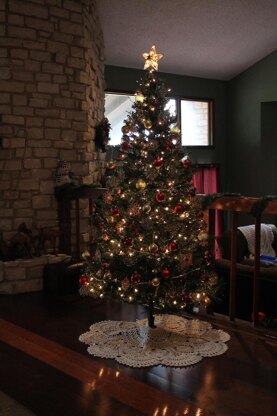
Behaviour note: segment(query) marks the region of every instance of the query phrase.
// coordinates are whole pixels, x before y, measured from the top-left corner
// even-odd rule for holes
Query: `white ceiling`
[[[229,80],[272,52],[277,49],[277,0],[96,0],[104,35],[105,49],[105,63],[111,65],[142,69],[144,64],[142,53],[150,50],[151,46],[155,45],[158,53],[163,53],[164,57],[159,63],[159,71],[164,72],[216,79]]]

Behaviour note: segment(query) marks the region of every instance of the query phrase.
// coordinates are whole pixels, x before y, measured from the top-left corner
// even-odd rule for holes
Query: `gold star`
[[[163,59],[163,54],[158,54],[157,55],[155,46],[152,46],[151,51],[150,49],[149,53],[143,53],[142,55],[145,60],[146,60],[145,62],[144,69],[148,69],[147,68],[151,69],[158,70],[158,62],[162,57]]]

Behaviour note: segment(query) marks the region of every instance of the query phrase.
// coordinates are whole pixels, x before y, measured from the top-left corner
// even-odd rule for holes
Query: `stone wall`
[[[70,163],[75,183],[95,183],[99,180],[97,158],[93,141],[95,125],[102,119],[104,108],[104,83],[103,38],[97,15],[95,0],[0,0],[0,112],[1,116],[0,131],[0,228],[5,239],[9,238],[23,221],[30,227],[33,221],[39,226],[57,226],[57,209],[54,193],[55,180],[53,176],[59,160],[65,160]]]
[[[14,261],[4,262],[0,261],[0,294],[14,294],[39,291],[43,289],[43,271],[46,264],[58,263],[71,258],[64,254],[54,255],[48,254],[32,259],[19,259]]]

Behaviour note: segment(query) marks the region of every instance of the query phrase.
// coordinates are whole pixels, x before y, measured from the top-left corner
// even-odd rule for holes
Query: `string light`
[[[213,297],[213,289],[208,281],[203,282],[199,277],[203,271],[202,252],[199,236],[205,226],[205,222],[200,219],[198,205],[194,203],[190,182],[192,172],[189,167],[184,170],[181,155],[180,132],[176,125],[172,128],[173,116],[163,109],[166,101],[163,97],[164,91],[156,81],[151,69],[135,95],[134,111],[127,115],[124,126],[121,151],[115,168],[108,177],[107,186],[111,199],[104,200],[102,217],[99,209],[101,221],[101,236],[109,235],[109,242],[101,238],[98,257],[95,262],[94,276],[89,276],[87,272],[85,277],[89,286],[85,291],[98,298],[103,298],[111,288],[122,300],[132,302],[139,299],[146,303],[151,289],[158,308],[186,309],[189,301],[183,301],[181,293],[186,292],[191,303],[208,305]],[[155,204],[155,194],[161,192],[166,196],[164,204]],[[161,283],[153,291],[150,282],[155,278]],[[135,269],[141,276],[138,283],[131,277]],[[145,181],[145,188],[136,188],[137,180]],[[178,250],[173,250],[169,244],[173,241],[178,244]],[[111,215],[111,208],[117,209],[120,215]],[[173,211],[179,203],[183,206],[178,212]],[[161,274],[167,268],[171,277]],[[110,271],[118,270],[119,276],[115,277]],[[148,248],[156,244],[157,251]],[[181,266],[185,272],[178,274]],[[91,257],[90,261],[93,265],[95,259]],[[198,265],[198,269],[194,264],[194,258]],[[103,266],[105,260],[109,266]],[[152,269],[156,272],[148,274]]]

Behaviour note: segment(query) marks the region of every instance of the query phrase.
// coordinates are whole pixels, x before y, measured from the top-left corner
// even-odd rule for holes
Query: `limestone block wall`
[[[43,287],[43,272],[46,264],[58,263],[68,259],[70,257],[64,254],[54,255],[48,254],[32,259],[19,259],[14,261],[4,262],[0,261],[0,294],[14,294],[40,291]]]
[[[104,108],[104,86],[103,37],[97,15],[95,0],[0,0],[0,178],[0,228],[5,239],[9,238],[23,221],[30,227],[33,221],[39,226],[57,226],[57,208],[54,196],[54,173],[59,159],[70,163],[75,183],[97,183],[99,175],[93,138],[95,125],[102,119]]]

